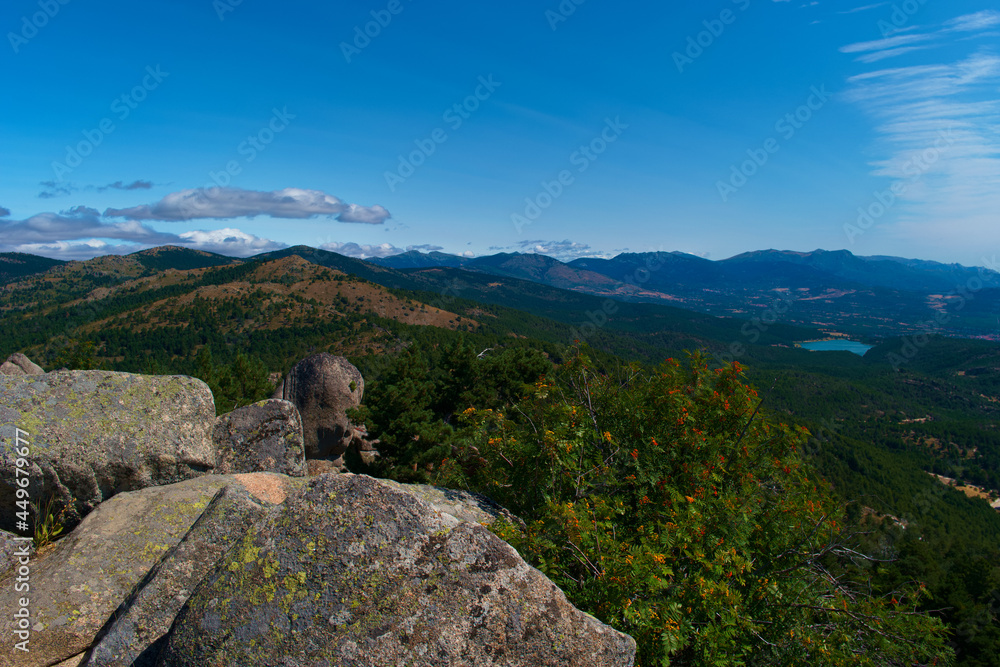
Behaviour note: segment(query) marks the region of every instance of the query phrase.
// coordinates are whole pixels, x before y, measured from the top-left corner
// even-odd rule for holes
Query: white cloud
[[[252,191],[235,188],[195,188],[169,194],[155,204],[138,206],[124,209],[108,209],[104,215],[111,217],[125,217],[141,220],[184,221],[196,219],[226,219],[264,215],[276,218],[303,219],[319,216],[331,216],[342,222],[355,222],[369,224],[381,224],[391,217],[390,213],[381,206],[366,207],[346,203],[338,198],[316,190],[289,188],[271,192]]]
[[[151,244],[160,244],[175,243],[179,239],[176,235],[159,232],[136,221],[104,223],[96,210],[80,206],[58,213],[40,213],[22,221],[10,220],[0,220],[0,237],[4,246],[95,238],[114,239]]]
[[[887,2],[881,2],[879,3],[866,5],[847,10],[838,11],[837,14],[851,14],[878,8],[890,4]]]
[[[909,53],[919,49],[926,49],[940,44],[944,39],[957,33],[975,33],[1000,25],[1000,12],[993,10],[987,10],[951,19],[936,29],[911,26],[896,32],[907,34],[896,34],[877,40],[850,44],[839,48],[842,53],[862,53],[855,60],[868,63]]]
[[[918,33],[920,34],[907,34],[894,36],[872,41],[855,43],[839,48],[842,53],[853,53],[897,49],[917,43],[926,42],[934,38],[933,34]]]
[[[368,207],[364,207],[354,204],[350,204],[345,211],[340,214],[337,219],[341,222],[348,223],[381,224],[391,217],[390,213],[383,207],[379,205]]]
[[[983,48],[951,62],[926,62],[909,66],[874,70],[851,77],[845,99],[854,102],[874,120],[877,139],[872,149],[877,156],[871,163],[873,175],[887,178],[905,189],[893,205],[891,213],[881,223],[888,234],[967,251],[985,244],[994,247],[1000,243],[1000,227],[997,214],[1000,209],[1000,136],[995,129],[1000,125],[1000,102],[996,99],[1000,82],[1000,57]],[[932,36],[936,39],[948,33],[953,37],[1000,25],[1000,12],[989,11],[963,16],[949,22]],[[861,45],[852,45],[845,52],[862,52]],[[951,45],[969,44],[973,50],[973,43],[954,40]],[[884,54],[888,51],[872,50],[868,55]]]
[[[400,254],[406,251],[388,243],[384,243],[375,245],[359,244],[352,242],[329,242],[321,245],[321,249],[347,256],[362,259],[377,257],[386,257]]]
[[[100,239],[90,239],[83,241],[60,241],[48,243],[30,243],[11,246],[9,252],[19,252],[68,261],[73,260],[86,260],[105,255],[124,255],[153,246],[127,243],[123,244],[110,244]],[[1,249],[8,246],[0,246]]]
[[[581,257],[611,257],[605,253],[593,251],[589,245],[567,240],[560,241],[524,240],[512,246],[521,252],[545,255],[563,261],[571,260]]]
[[[985,10],[972,14],[961,16],[946,22],[945,25],[948,29],[956,31],[974,32],[983,30],[1000,25],[1000,12],[993,10]]]
[[[244,257],[285,248],[286,244],[259,237],[234,228],[225,228],[214,230],[201,230],[184,232],[179,235],[181,241],[178,245],[229,256]]]
[[[318,248],[343,255],[360,259],[387,257],[401,254],[405,252],[415,251],[426,253],[445,250],[442,246],[429,244],[409,245],[404,248],[397,247],[389,243],[375,244],[360,244],[353,242],[338,242],[331,241],[320,244]]]
[[[870,63],[902,55],[927,48],[927,46],[910,46],[871,52],[861,55],[856,58],[857,62]]]

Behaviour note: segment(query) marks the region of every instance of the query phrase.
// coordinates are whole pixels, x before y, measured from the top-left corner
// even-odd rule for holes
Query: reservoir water
[[[801,347],[813,351],[848,351],[863,356],[867,351],[873,347],[856,341],[842,340],[836,340],[819,341],[800,343]]]

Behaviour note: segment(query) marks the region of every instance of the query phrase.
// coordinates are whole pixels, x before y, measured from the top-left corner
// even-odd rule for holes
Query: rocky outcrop
[[[272,397],[292,402],[298,409],[302,419],[306,458],[311,459],[324,459],[332,461],[336,467],[343,466],[343,456],[352,442],[359,434],[352,430],[352,426],[346,414],[348,410],[359,406],[363,397],[364,381],[359,371],[343,357],[322,353],[307,358],[297,363],[275,392]]]
[[[571,606],[560,590],[480,524],[504,513],[482,497],[430,487],[412,487],[349,474],[327,475],[309,480],[268,473],[240,475],[208,475],[167,486],[123,493],[100,505],[69,536],[31,560],[31,653],[13,653],[13,619],[0,617],[0,665],[121,667],[282,664],[374,665],[632,665],[635,642]],[[16,609],[12,572],[0,580],[0,608]]]
[[[282,501],[291,479],[273,474],[222,476],[208,475],[176,484],[123,493],[100,505],[67,537],[57,543],[53,549],[30,562],[32,629],[29,654],[17,653],[17,667],[40,667],[66,660],[88,650],[109,618],[118,618],[103,633],[104,654],[96,654],[94,664],[132,664],[112,661],[125,637],[135,641],[128,649],[138,655],[168,629],[174,615],[216,558],[247,531],[255,512],[262,513],[266,505]],[[0,666],[13,654],[14,630],[9,616],[0,617]],[[16,595],[10,574],[0,581],[0,609],[16,609]]]
[[[110,620],[97,636],[97,642],[81,664],[86,667],[152,667],[162,647],[163,641],[177,613],[200,581],[214,566],[220,557],[252,528],[253,524],[265,515],[270,504],[257,498],[239,484],[230,484],[220,490],[181,541],[156,564],[112,615]]]
[[[216,464],[211,432],[215,419],[214,401],[208,386],[194,378],[179,376],[161,377],[99,371],[72,371],[40,375],[0,376],[0,439],[5,445],[0,446],[0,507],[14,507],[16,457],[10,443],[14,442],[15,428],[26,432],[30,448],[30,497],[44,503],[53,498],[56,506],[66,510],[62,518],[69,529],[74,526],[96,506],[120,492],[176,482],[209,472]],[[12,530],[13,512],[0,513],[0,529]]]
[[[256,664],[365,665],[571,665],[583,667],[631,666],[635,651],[634,641],[574,608],[555,585],[519,557],[515,550],[478,524],[445,522],[431,507],[414,496],[367,477],[346,474],[313,478],[305,489],[289,496],[282,511],[270,514],[218,563],[183,607],[168,636],[157,664],[167,667],[214,665],[220,667]]]
[[[420,484],[402,484],[393,480],[381,479],[381,483],[392,488],[405,492],[428,504],[433,510],[439,513],[439,517],[450,525],[455,526],[462,522],[467,522],[484,525],[488,525],[499,519],[515,525],[524,526],[524,521],[484,495],[467,491]]]
[[[35,364],[22,353],[14,353],[8,357],[6,361],[0,364],[0,375],[38,375],[46,373],[41,367]]]
[[[297,409],[291,402],[271,398],[217,417],[213,433],[213,439],[216,449],[216,474],[263,472],[274,472],[298,477],[306,475],[306,467],[301,420]]]

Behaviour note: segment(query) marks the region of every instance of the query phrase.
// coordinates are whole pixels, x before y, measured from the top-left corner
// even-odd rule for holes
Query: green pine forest
[[[36,267],[38,273],[0,278],[0,354],[23,352],[42,367],[193,375],[210,384],[219,414],[271,395],[274,377],[315,351],[345,355],[366,377],[365,404],[355,414],[380,441],[381,458],[370,468],[350,460],[351,470],[399,480],[465,488],[486,493],[524,521],[492,528],[558,584],[576,605],[637,639],[640,665],[1000,665],[1000,513],[933,478],[931,472],[994,492],[1000,491],[1000,344],[930,336],[902,366],[891,362],[908,341],[880,338],[866,355],[808,352],[793,345],[819,336],[817,330],[774,324],[750,341],[741,322],[652,304],[622,303],[522,281],[455,270],[393,271],[329,253],[294,248],[245,262],[216,257],[136,255],[90,266]],[[282,273],[265,269],[296,254],[311,263]],[[416,318],[434,316],[438,325],[415,325]]]

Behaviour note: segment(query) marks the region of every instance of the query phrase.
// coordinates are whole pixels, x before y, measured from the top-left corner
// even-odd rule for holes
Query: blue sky
[[[76,259],[170,243],[242,256],[300,243],[364,257],[416,248],[479,255],[502,251],[542,252],[561,258],[674,249],[718,259],[755,249],[847,249],[859,255],[886,254],[979,265],[1000,253],[1000,13],[987,1],[829,2],[718,0],[679,7],[600,0],[526,1],[380,0],[335,3],[189,0],[85,3],[80,0],[7,0],[1,13],[0,71],[7,96],[0,118],[0,249]]]

